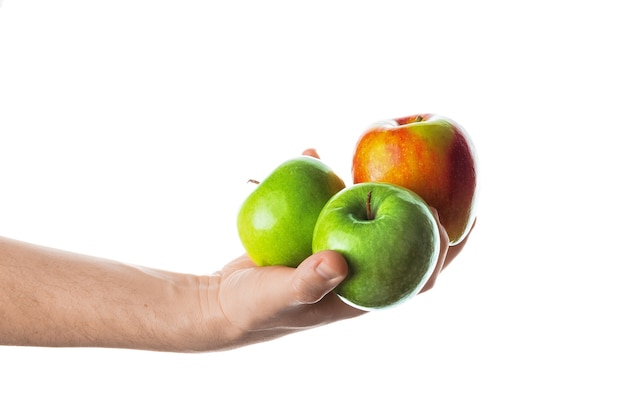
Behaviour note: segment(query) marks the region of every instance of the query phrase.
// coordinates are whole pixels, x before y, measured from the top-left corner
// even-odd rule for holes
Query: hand
[[[366,312],[344,304],[332,290],[348,275],[348,266],[341,254],[333,251],[323,251],[307,258],[296,268],[278,266],[258,267],[245,254],[226,265],[217,275],[219,282],[215,302],[226,328],[233,330],[226,343],[227,348],[269,340],[298,331],[358,316]],[[455,246],[449,248],[449,240],[445,229],[439,222],[437,211],[431,208],[438,223],[441,243],[437,266],[422,291],[427,291],[433,287],[439,274],[461,251],[467,239]],[[302,154],[318,158],[318,153],[313,149],[307,149]]]
[[[275,338],[298,331],[357,316],[364,312],[342,302],[332,291],[347,275],[348,267],[344,258],[338,253],[331,251],[323,251],[309,257],[296,268],[277,266],[257,267],[245,254],[225,266],[219,274],[220,280],[218,302],[224,317],[237,334],[232,338],[235,345],[245,345]]]

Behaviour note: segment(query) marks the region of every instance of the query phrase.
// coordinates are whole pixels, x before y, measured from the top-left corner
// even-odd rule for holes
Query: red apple
[[[373,182],[382,182],[396,184],[412,190],[438,211],[440,220],[449,235],[451,246],[460,243],[469,232],[475,217],[477,182],[477,165],[474,147],[469,136],[460,125],[445,117],[433,114],[420,114],[411,116],[384,121],[374,125],[364,132],[357,143],[353,158],[352,171],[354,183]]]

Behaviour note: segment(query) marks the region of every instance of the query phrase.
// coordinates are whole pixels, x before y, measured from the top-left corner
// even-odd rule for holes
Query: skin
[[[182,274],[126,264],[111,260],[67,252],[0,237],[0,345],[64,347],[107,347],[165,351],[192,352],[226,350],[273,339],[299,331],[358,316],[364,313],[341,302],[331,290],[347,276],[348,268],[343,256],[335,252],[325,251],[312,255],[295,268],[278,266],[258,267],[244,254],[211,275]],[[451,248],[443,244],[437,267],[424,290],[431,288],[440,272],[460,252],[462,245]],[[441,242],[448,243],[446,231],[440,226]],[[314,150],[306,150],[305,154],[318,157]]]

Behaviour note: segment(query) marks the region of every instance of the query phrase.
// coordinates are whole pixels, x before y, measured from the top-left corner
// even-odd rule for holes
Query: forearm
[[[199,330],[210,311],[210,279],[137,267],[108,260],[65,252],[0,238],[0,344],[13,345],[110,347],[181,351],[204,349],[209,341],[198,341],[199,334],[213,335],[218,345],[223,338],[218,320],[214,329]]]

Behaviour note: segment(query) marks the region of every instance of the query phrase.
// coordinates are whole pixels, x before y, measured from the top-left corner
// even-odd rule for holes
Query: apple
[[[345,183],[325,164],[315,157],[301,156],[286,161],[273,170],[247,197],[241,205],[237,218],[237,226],[240,240],[250,258],[259,266],[280,265],[295,267],[312,254],[312,235],[319,214],[322,208],[331,197],[345,187]]]
[[[353,185],[340,191],[327,202],[319,215],[314,231],[312,244],[314,253],[324,250],[333,250],[343,254],[349,266],[349,275],[333,290],[345,303],[363,310],[374,310],[395,306],[409,299],[420,291],[435,269],[439,257],[440,241],[438,225],[428,205],[415,193],[403,187],[391,184],[370,182]]]
[[[458,244],[465,238],[474,222],[478,181],[476,156],[473,144],[469,136],[460,125],[445,117],[433,114],[418,114],[411,116],[384,121],[367,129],[358,140],[353,156],[352,171],[354,183],[371,182],[384,182],[396,184],[412,190],[438,211],[439,217],[450,238],[450,245]]]

